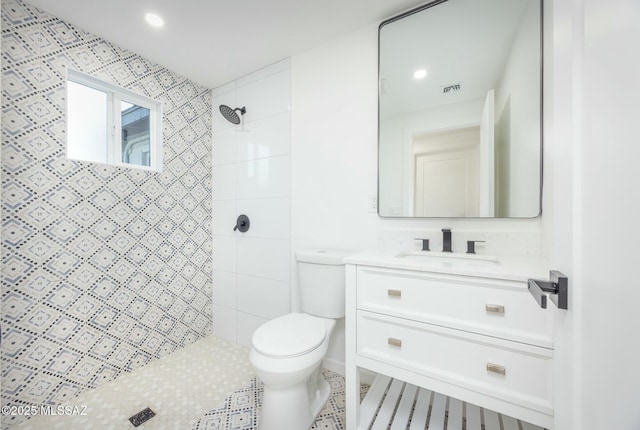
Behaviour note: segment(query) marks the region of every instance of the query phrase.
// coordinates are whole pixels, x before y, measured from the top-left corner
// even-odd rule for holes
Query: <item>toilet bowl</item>
[[[249,358],[257,377],[263,382],[264,386],[260,426],[260,430],[291,429],[307,430],[330,397],[330,386],[321,375],[321,364],[327,350],[331,333],[336,321],[299,313],[292,313],[271,321],[258,329],[253,338],[253,346]]]
[[[271,320],[254,331],[249,359],[256,375],[264,384],[263,400],[259,426],[259,430],[307,430],[325,405],[331,394],[330,385],[322,377],[322,361],[328,349],[330,340],[337,318],[344,317],[344,264],[341,260],[349,254],[344,251],[311,250],[296,252],[302,313],[290,313]]]

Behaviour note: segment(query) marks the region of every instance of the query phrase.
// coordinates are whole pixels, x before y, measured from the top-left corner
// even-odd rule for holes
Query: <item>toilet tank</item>
[[[342,318],[345,314],[345,265],[343,261],[351,252],[339,250],[311,249],[309,250],[301,250],[296,252],[298,284],[300,293],[302,312],[326,318]]]

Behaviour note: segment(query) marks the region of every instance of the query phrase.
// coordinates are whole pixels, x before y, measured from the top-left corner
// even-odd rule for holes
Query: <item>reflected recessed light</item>
[[[420,69],[413,73],[415,74],[413,75],[415,79],[422,79],[426,77],[427,75],[427,70],[425,69]]]
[[[154,27],[155,27],[159,28],[164,26],[164,20],[158,15],[154,13],[148,13],[146,14],[145,15],[145,19],[148,24]]]

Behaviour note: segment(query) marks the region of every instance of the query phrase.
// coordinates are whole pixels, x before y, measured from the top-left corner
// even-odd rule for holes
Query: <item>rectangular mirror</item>
[[[541,0],[438,0],[383,22],[379,28],[379,120],[378,213],[384,217],[465,217],[532,218],[541,214],[542,132],[542,7]]]

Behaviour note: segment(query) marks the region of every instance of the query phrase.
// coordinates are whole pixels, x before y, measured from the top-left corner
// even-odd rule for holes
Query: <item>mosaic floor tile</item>
[[[151,408],[157,415],[136,429],[145,430],[257,430],[262,400],[263,384],[255,378],[248,359],[248,349],[213,336],[210,336],[130,373],[125,373],[115,380],[106,383],[96,389],[75,396],[79,388],[63,384],[48,395],[64,406],[77,407],[84,415],[37,416],[25,422],[12,424],[10,419],[2,416],[2,427],[18,430],[133,430],[128,418],[147,407]],[[309,430],[345,430],[345,382],[343,376],[324,369],[323,375],[331,386],[331,397]],[[361,396],[366,393],[368,386],[363,385]]]
[[[226,403],[225,398],[234,398],[233,404],[241,408],[229,413],[229,418],[235,427],[222,428],[246,428],[246,422],[254,422],[255,410],[246,408],[256,401],[243,392],[233,392],[240,387],[245,387],[251,384],[253,372],[249,363],[247,349],[211,335],[130,373],[124,373],[115,380],[106,383],[96,389],[85,392],[79,396],[63,402],[64,406],[86,406],[85,415],[38,416],[17,425],[12,425],[10,419],[2,416],[2,427],[19,430],[128,430],[134,429],[127,418],[149,406],[157,415],[136,429],[142,430],[185,430],[214,407]],[[73,388],[63,385],[50,395],[57,399],[66,399],[74,393]],[[211,426],[202,428],[215,429]],[[19,377],[29,377],[25,374]]]
[[[258,425],[260,418],[260,410],[262,402],[263,384],[254,377],[246,387],[237,390],[225,400],[224,405],[208,412],[204,416],[193,423],[190,430],[258,430]],[[345,380],[343,376],[325,369],[323,373],[324,378],[328,381],[331,387],[331,396],[309,430],[346,430],[345,423]],[[362,385],[361,392],[361,399],[365,395],[369,387],[368,385]]]

